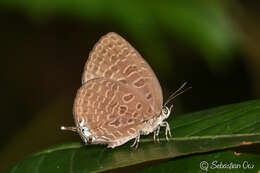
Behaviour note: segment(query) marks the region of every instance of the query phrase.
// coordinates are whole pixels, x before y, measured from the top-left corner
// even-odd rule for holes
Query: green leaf
[[[25,173],[35,172],[39,173],[48,172],[71,172],[78,173],[103,171],[112,169],[116,169],[128,166],[161,161],[155,168],[163,172],[161,165],[165,166],[182,171],[178,163],[192,163],[192,158],[198,157],[196,162],[191,165],[199,168],[199,161],[203,158],[210,163],[212,162],[210,155],[218,156],[220,158],[226,158],[231,160],[235,158],[229,151],[221,151],[224,149],[233,149],[243,144],[260,143],[260,129],[259,125],[260,105],[260,100],[256,100],[238,104],[229,105],[177,117],[170,120],[171,125],[175,124],[174,131],[172,127],[173,136],[168,143],[162,138],[160,144],[153,144],[152,134],[142,139],[139,147],[136,151],[129,147],[131,143],[130,141],[125,145],[112,149],[108,149],[103,146],[92,145],[84,146],[80,143],[72,143],[60,145],[38,153],[31,156],[14,166],[5,171],[7,173]],[[253,159],[253,161],[260,161],[259,157],[255,157],[248,153],[248,159]],[[201,155],[201,153],[207,153],[208,151],[213,153],[207,154]],[[165,138],[162,131],[160,137]],[[172,160],[162,163],[166,159]],[[225,153],[229,153],[227,158]]]
[[[167,161],[163,163],[157,164],[154,166],[147,167],[137,172],[139,173],[166,172],[206,172],[207,169],[210,172],[230,172],[234,173],[239,172],[239,173],[244,172],[248,173],[249,172],[257,173],[260,169],[260,165],[258,164],[260,160],[259,155],[253,154],[243,153],[237,157],[234,153],[234,151],[218,151],[220,152],[209,153],[197,155],[193,155],[188,157],[183,157],[176,159],[172,159]],[[227,166],[224,169],[224,163]],[[260,147],[260,145],[257,146]]]

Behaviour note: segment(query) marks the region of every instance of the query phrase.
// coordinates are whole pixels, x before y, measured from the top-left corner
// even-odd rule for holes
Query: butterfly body
[[[144,121],[144,125],[141,131],[140,132],[141,135],[147,135],[153,132],[158,128],[165,118],[161,115],[159,116],[155,116],[157,117],[152,118],[149,120],[145,122]]]

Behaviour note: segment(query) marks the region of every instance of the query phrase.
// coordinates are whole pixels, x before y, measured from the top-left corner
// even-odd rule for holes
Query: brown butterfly
[[[168,141],[168,135],[171,135],[169,123],[163,120],[168,118],[172,109],[172,105],[169,107],[165,106],[174,98],[188,89],[181,91],[186,84],[185,83],[174,93],[169,97],[167,101],[163,104],[162,90],[157,78],[152,69],[136,50],[124,39],[116,33],[108,33],[98,41],[91,52],[85,65],[82,80],[82,86],[78,91],[75,99],[73,111],[76,127],[61,127],[62,130],[69,130],[78,132],[85,143],[98,144],[107,144],[110,149],[121,145],[135,138],[135,141],[132,146],[138,147],[140,135],[146,135],[153,132],[155,141],[159,141],[158,135],[161,127],[166,127],[166,138]]]

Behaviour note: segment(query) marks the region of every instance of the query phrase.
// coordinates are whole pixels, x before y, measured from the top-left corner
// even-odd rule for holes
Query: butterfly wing
[[[153,111],[156,115],[160,114],[163,101],[162,91],[160,85],[156,76],[151,68],[148,64],[134,48],[124,39],[116,33],[109,33],[102,37],[93,48],[85,65],[83,74],[82,79],[83,84],[92,79],[103,77],[117,81],[131,88],[137,92],[149,103]]]
[[[151,117],[153,113],[151,108],[147,101],[137,92],[131,88],[119,82],[109,79],[101,78],[86,81],[78,91],[74,104],[74,116],[76,123],[83,120],[87,123],[85,124],[95,138],[101,138],[107,140],[96,141],[96,143],[104,143],[109,144],[110,147],[114,147],[120,145],[137,136],[140,130],[143,126],[144,121],[149,117]]]

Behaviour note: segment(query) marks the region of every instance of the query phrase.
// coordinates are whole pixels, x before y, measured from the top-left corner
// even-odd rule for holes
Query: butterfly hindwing
[[[78,90],[76,98],[74,104],[74,116],[76,122],[81,122],[83,119],[93,136],[102,137],[109,140],[108,144],[112,143],[116,143],[119,141],[124,141],[126,142],[131,139],[136,137],[143,125],[144,121],[153,115],[152,109],[148,103],[141,95],[131,88],[119,82],[104,78],[99,78],[90,80],[83,84],[81,88]],[[97,139],[97,143],[99,142]]]

